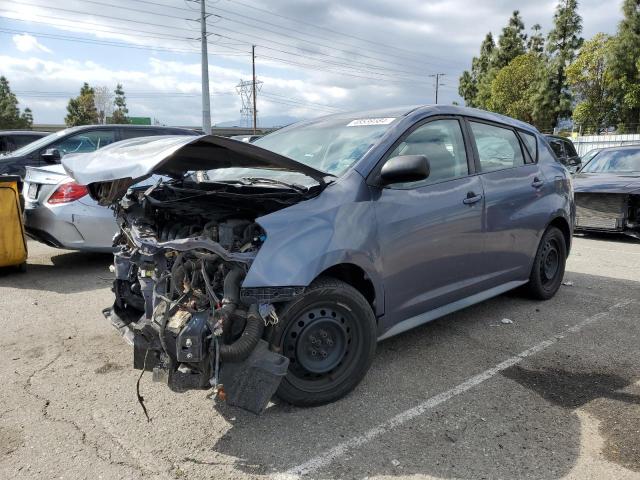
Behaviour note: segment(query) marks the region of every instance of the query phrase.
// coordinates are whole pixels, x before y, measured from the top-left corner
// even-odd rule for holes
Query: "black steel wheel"
[[[538,299],[545,300],[552,298],[560,287],[564,275],[567,252],[566,242],[563,234],[557,227],[549,227],[541,239],[535,259],[527,288],[531,296]]]
[[[376,322],[372,309],[364,297],[350,285],[336,279],[322,278],[312,284],[301,297],[289,302],[280,314],[280,321],[278,325],[277,342],[282,354],[290,359],[289,371],[278,390],[279,397],[292,404],[307,406],[331,402],[345,395],[355,387],[365,375],[373,359],[376,343]]]

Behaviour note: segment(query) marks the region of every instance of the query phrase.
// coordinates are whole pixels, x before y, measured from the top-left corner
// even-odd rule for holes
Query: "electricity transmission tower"
[[[236,90],[241,97],[242,107],[240,111],[241,115],[241,126],[252,127],[252,119],[255,119],[257,124],[257,108],[254,113],[254,91],[260,91],[263,82],[258,80],[254,81],[246,81],[242,80],[236,85]]]

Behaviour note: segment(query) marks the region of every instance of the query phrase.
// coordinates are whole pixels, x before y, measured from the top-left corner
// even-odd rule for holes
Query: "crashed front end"
[[[576,231],[589,231],[609,233],[620,233],[640,239],[640,194],[596,192],[575,192],[576,212]]]
[[[310,188],[292,187],[276,182],[206,182],[206,173],[175,175],[176,170],[189,170],[196,165],[216,167],[216,157],[239,155],[235,145],[212,137],[204,137],[203,141],[172,148],[129,177],[108,179],[122,174],[97,174],[77,161],[65,166],[69,173],[88,186],[92,196],[103,204],[112,204],[120,230],[114,239],[114,305],[102,312],[133,347],[134,368],[153,372],[153,380],[165,382],[173,391],[180,392],[193,389],[214,389],[213,394],[233,405],[258,413],[264,409],[287,371],[289,359],[272,350],[268,341],[278,319],[273,298],[282,301],[302,292],[284,288],[272,295],[256,295],[253,289],[243,290],[241,285],[266,238],[266,233],[255,219],[319,194],[320,184]],[[163,178],[150,187],[130,188],[139,174],[174,173],[174,179]],[[237,163],[241,166],[275,167],[246,149]],[[117,157],[125,148],[114,147],[105,153]],[[209,162],[193,161],[196,150],[200,157],[210,157]],[[133,149],[137,156],[146,153]]]

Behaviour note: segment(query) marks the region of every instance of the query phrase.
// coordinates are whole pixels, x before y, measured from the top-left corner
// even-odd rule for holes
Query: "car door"
[[[481,180],[474,174],[471,151],[464,139],[461,119],[454,117],[438,117],[416,126],[403,135],[377,167],[378,172],[386,160],[399,155],[425,155],[430,163],[430,176],[425,180],[374,189],[374,202],[385,292],[385,316],[388,326],[475,293],[481,289],[483,246],[482,222],[483,210],[483,196]]]
[[[548,219],[548,209],[544,205],[545,178],[536,161],[536,153],[531,152],[534,146],[537,152],[537,137],[529,133],[519,132],[509,126],[470,119],[468,123],[474,146],[477,168],[483,187],[485,199],[486,263],[486,271],[490,278],[491,287],[514,281],[519,281],[528,279],[532,256],[536,251],[541,229]],[[526,139],[524,145],[520,139]]]

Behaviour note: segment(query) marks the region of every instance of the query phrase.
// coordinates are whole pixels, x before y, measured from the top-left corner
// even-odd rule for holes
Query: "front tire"
[[[527,289],[531,297],[541,300],[547,300],[553,297],[556,293],[561,285],[564,274],[567,255],[567,250],[565,238],[562,232],[557,227],[549,227],[544,234],[540,242],[534,261]]]
[[[290,360],[289,371],[278,388],[277,395],[285,401],[298,406],[309,406],[325,404],[341,398],[355,388],[365,375],[373,360],[377,341],[375,316],[368,302],[356,289],[344,282],[331,278],[321,278],[312,283],[301,296],[287,303],[279,315],[280,319],[274,342]]]

